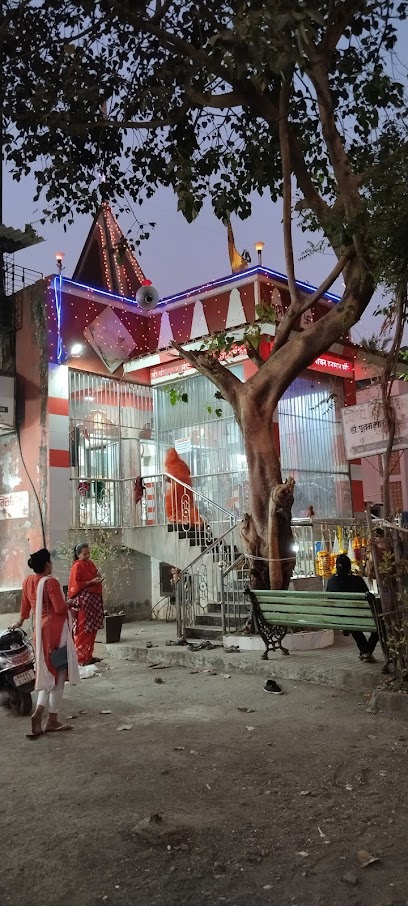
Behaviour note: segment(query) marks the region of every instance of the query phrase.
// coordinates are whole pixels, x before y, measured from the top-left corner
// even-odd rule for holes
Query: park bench
[[[289,629],[303,629],[308,630],[326,629],[348,631],[379,632],[381,644],[385,652],[385,644],[382,629],[383,621],[379,619],[379,602],[371,593],[363,594],[320,592],[253,590],[246,588],[246,594],[251,599],[255,627],[265,644],[266,650],[262,657],[266,661],[270,650],[275,651],[278,647],[286,656],[290,652],[281,644]]]

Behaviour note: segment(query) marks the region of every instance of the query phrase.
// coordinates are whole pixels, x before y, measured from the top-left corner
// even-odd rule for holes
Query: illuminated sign
[[[348,360],[331,353],[327,353],[317,358],[314,363],[308,366],[308,369],[333,375],[340,376],[344,378],[352,378],[354,369],[352,362]],[[187,372],[190,374],[195,372],[190,363],[181,359],[173,364],[164,364],[156,367],[151,370],[151,383],[162,382],[165,378],[173,376],[175,377],[180,376]],[[230,352],[222,351],[218,356],[218,360],[227,363],[233,360],[247,358],[246,346],[237,344],[232,346]],[[268,336],[263,336],[260,341],[259,348],[260,355],[265,362],[269,357],[273,346],[273,338]]]

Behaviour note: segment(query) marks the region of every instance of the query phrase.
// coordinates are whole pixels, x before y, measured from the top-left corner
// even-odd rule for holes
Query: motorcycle
[[[34,652],[33,647],[26,633],[20,628],[4,630],[0,635],[0,696],[6,699],[7,706],[13,709],[19,714],[27,716],[32,713],[32,699],[31,694],[34,689],[35,682],[34,661]]]

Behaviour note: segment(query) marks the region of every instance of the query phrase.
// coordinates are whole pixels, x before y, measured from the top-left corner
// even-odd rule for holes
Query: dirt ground
[[[408,906],[407,777],[408,727],[403,723],[367,713],[367,701],[330,689],[286,683],[283,697],[264,694],[259,676],[192,675],[187,669],[152,670],[135,664],[104,660],[100,676],[83,681],[78,688],[67,687],[63,715],[74,716],[72,733],[47,735],[32,743],[25,738],[28,720],[1,710],[0,902],[18,906],[73,906],[166,904],[284,906]],[[356,853],[363,850],[379,860],[361,868]]]

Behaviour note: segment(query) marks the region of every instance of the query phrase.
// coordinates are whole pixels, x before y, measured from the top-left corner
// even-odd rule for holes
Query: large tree
[[[297,375],[357,323],[372,298],[377,280],[371,232],[370,187],[383,164],[382,139],[398,120],[401,130],[406,101],[392,64],[399,20],[405,17],[407,3],[348,0],[239,0],[230,3],[223,0],[65,0],[5,0],[3,27],[7,32],[3,90],[7,132],[5,145],[16,179],[33,167],[51,215],[61,218],[92,209],[98,201],[97,171],[103,172],[105,197],[119,199],[127,195],[140,202],[160,185],[171,186],[177,195],[179,209],[192,221],[209,195],[217,217],[249,216],[251,191],[269,191],[273,200],[283,197],[283,230],[290,301],[277,323],[272,355],[264,364],[258,355],[256,330],[248,339],[248,351],[260,368],[244,385],[218,361],[213,348],[192,353],[180,350],[199,372],[207,376],[231,405],[242,430],[248,462],[252,511],[246,522],[246,534],[252,553],[266,561],[258,581],[285,588],[292,568],[290,518],[293,485],[283,483],[271,422],[279,399]],[[321,232],[337,258],[333,269],[315,294],[304,296],[296,283],[291,227],[295,208],[308,227]],[[298,330],[300,316],[311,308],[341,273],[344,281],[343,299],[303,332]]]

